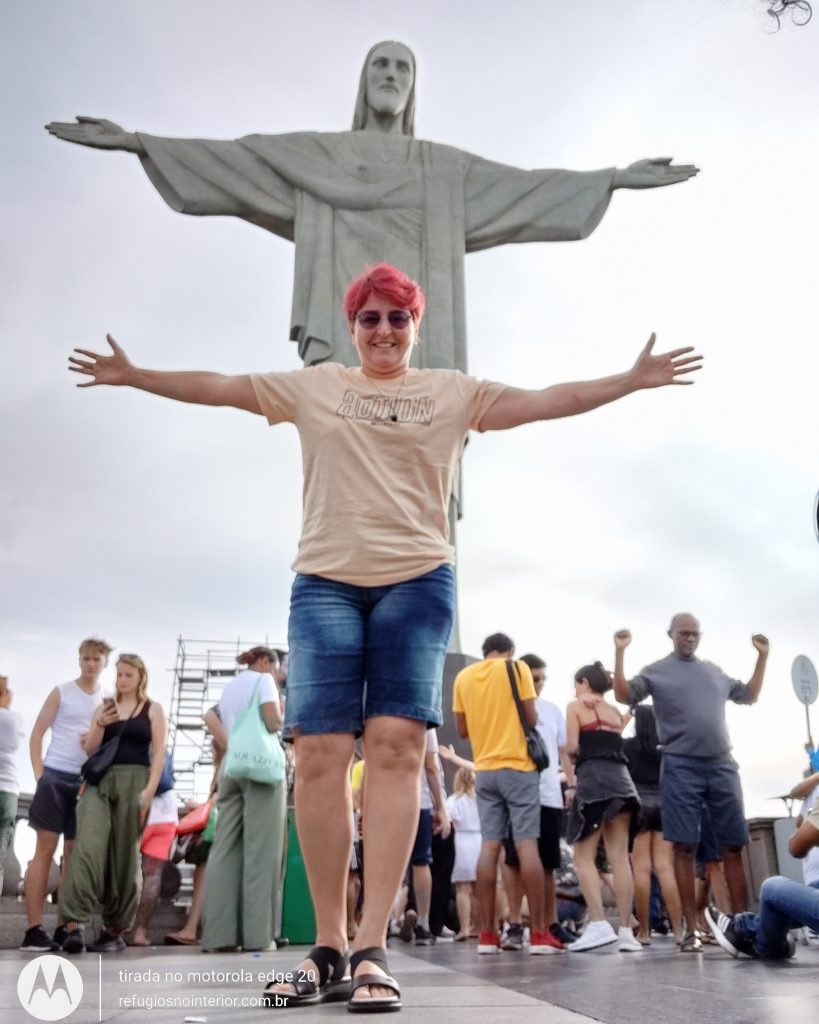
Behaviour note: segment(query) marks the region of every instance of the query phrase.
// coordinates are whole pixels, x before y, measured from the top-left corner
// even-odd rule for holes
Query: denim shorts
[[[411,866],[419,866],[430,865],[432,861],[433,813],[430,809],[421,809],[419,813],[419,823],[410,860]]]
[[[453,568],[447,563],[422,576],[387,586],[360,587],[313,575],[297,575],[292,588],[289,627],[289,664],[286,694],[284,737],[346,732],[361,735],[366,718],[392,715],[421,721],[432,727],[442,723],[441,700],[444,662],[454,621],[455,579]]]
[[[744,814],[742,794],[737,765],[731,758],[713,759],[664,754],[662,760],[660,788],[661,796],[663,836],[673,842],[696,846],[700,837],[703,806],[708,809],[714,842],[717,847],[739,847],[748,844],[748,832]]]

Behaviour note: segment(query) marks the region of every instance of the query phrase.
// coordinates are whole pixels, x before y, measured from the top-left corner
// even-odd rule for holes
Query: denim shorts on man
[[[415,866],[431,865],[432,861],[433,811],[426,809],[421,809],[419,813],[419,823],[409,864]]]
[[[388,586],[360,587],[313,575],[297,575],[292,588],[289,627],[289,657],[284,734],[288,738],[301,735],[335,733],[362,733],[365,719],[376,716],[394,716],[420,720],[431,726],[442,724],[441,695],[444,662],[454,620],[455,580],[453,568],[448,563],[422,576]]]
[[[539,773],[535,770],[524,772],[509,768],[493,769],[476,772],[476,792],[482,839],[486,841],[503,841],[507,836],[511,825],[515,839],[538,839],[540,830]]]
[[[66,840],[74,840],[76,833],[76,807],[80,781],[79,775],[44,767],[43,773],[37,783],[36,790],[29,809],[28,820],[30,826],[35,829],[62,834]]]
[[[664,754],[662,758],[660,787],[661,797],[663,837],[672,842],[695,845],[699,842],[702,805],[708,808],[714,838],[719,846],[736,847],[747,845],[748,832],[744,814],[742,792],[736,763],[730,758],[713,759]]]

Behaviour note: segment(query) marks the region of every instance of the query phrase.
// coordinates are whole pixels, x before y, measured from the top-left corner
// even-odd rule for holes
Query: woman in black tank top
[[[95,713],[83,746],[90,755],[118,737],[118,745],[110,766],[97,784],[83,786],[77,810],[77,834],[69,872],[60,892],[60,911],[68,934],[61,949],[74,954],[86,949],[83,927],[100,901],[103,908],[103,928],[98,938],[86,947],[93,952],[112,952],[126,947],[121,935],[133,925],[139,898],[139,841],[165,763],[166,719],[161,705],[147,697],[148,672],[138,655],[122,654],[117,661],[116,698],[104,700]]]

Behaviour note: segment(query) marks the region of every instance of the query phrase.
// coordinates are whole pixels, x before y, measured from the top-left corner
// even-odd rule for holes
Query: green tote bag
[[[276,736],[269,733],[261,717],[258,693],[260,679],[254,688],[248,707],[238,714],[229,736],[224,774],[232,778],[249,780],[260,783],[271,784],[283,783],[285,776],[285,757],[284,752]]]

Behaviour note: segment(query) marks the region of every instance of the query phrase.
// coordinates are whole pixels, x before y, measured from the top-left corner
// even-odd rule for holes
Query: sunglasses
[[[405,310],[392,310],[385,316],[391,328],[402,329],[406,328],[412,318],[412,314]],[[362,327],[366,329],[373,329],[379,326],[383,317],[381,313],[371,310],[356,314],[355,318]]]

